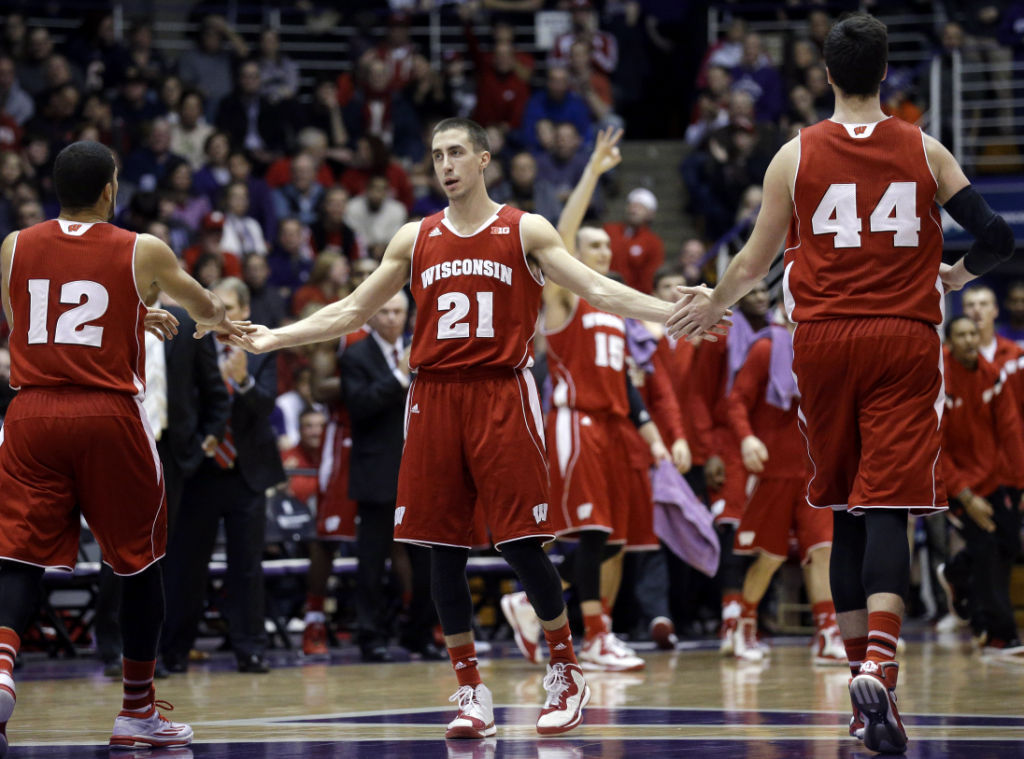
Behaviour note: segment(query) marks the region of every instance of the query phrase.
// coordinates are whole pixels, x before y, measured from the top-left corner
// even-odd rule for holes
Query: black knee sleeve
[[[750,557],[735,554],[733,549],[734,545],[734,539],[737,527],[731,524],[722,524],[715,527],[720,541],[720,558],[718,578],[722,590],[738,590],[742,588],[745,574],[751,562]]]
[[[43,569],[38,567],[11,561],[0,561],[0,627],[12,628],[20,637],[31,622],[39,607]]]
[[[580,601],[600,601],[600,580],[601,566],[607,545],[608,533],[595,530],[584,530],[579,535],[578,546],[576,550],[575,575],[575,587]]]
[[[525,538],[500,544],[502,555],[517,575],[538,617],[543,621],[553,620],[561,614],[565,608],[560,577],[550,559],[543,549],[542,541],[538,538]]]
[[[466,569],[469,553],[468,549],[440,546],[431,546],[430,551],[431,583],[431,593],[444,634],[450,636],[469,632],[472,628],[473,611],[472,598],[466,575]]]
[[[161,627],[164,619],[165,605],[161,564],[157,561],[141,573],[122,578],[122,590],[120,616],[121,632],[123,643],[123,654],[125,658],[136,661],[150,661],[155,660]]]
[[[830,567],[830,582],[835,608],[838,613],[861,610],[866,608],[866,598],[862,581],[862,570],[864,563],[865,537],[864,518],[854,516],[844,511],[833,511],[833,534]]]
[[[866,538],[862,576],[863,587],[866,596],[878,593],[892,593],[905,599],[909,592],[910,568],[910,552],[907,532],[908,514],[907,509],[875,509],[864,514]]]

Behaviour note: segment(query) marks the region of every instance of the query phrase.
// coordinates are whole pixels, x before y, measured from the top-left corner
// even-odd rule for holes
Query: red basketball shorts
[[[355,540],[356,524],[357,505],[348,496],[350,469],[351,439],[345,426],[332,419],[324,433],[323,451],[318,477],[317,520],[316,519],[317,535],[321,540]]]
[[[527,537],[554,538],[548,503],[548,476],[539,398],[531,373],[511,369],[485,368],[455,373],[418,372],[407,397],[406,438],[399,476],[395,522],[395,540],[470,548],[482,541],[476,509],[483,512],[483,521],[495,545]]]
[[[548,416],[549,466],[551,474],[550,499],[554,529],[559,537],[572,537],[581,530],[596,530],[608,533],[610,543],[623,543],[627,542],[631,507],[629,486],[632,478],[624,426],[630,424],[628,420],[608,414],[591,413],[563,407],[554,409]]]
[[[747,554],[762,552],[784,560],[789,555],[789,542],[791,533],[795,533],[800,551],[801,562],[806,563],[809,552],[817,548],[832,545],[832,515],[828,510],[810,508],[805,501],[806,479],[802,478],[776,478],[758,479],[746,505],[734,541],[734,553]]]
[[[848,510],[856,514],[867,508],[909,508],[912,514],[926,514],[945,509],[947,500],[940,472],[941,417],[944,406],[943,366],[940,339],[934,326],[916,320],[882,317],[865,319],[841,319],[800,324],[794,335],[794,368],[800,389],[800,427],[807,439],[812,472],[807,491],[807,502],[816,507]]]
[[[712,431],[712,453],[722,458],[725,468],[725,481],[721,488],[708,490],[708,500],[714,514],[714,524],[729,524],[736,525],[740,522],[747,498],[747,490],[748,472],[743,464],[739,442],[730,427],[719,427]]]
[[[139,573],[164,555],[167,530],[163,472],[142,404],[124,393],[75,387],[52,389],[24,388],[13,401],[3,424],[0,456],[0,557],[38,566],[70,570],[75,566],[79,545],[81,512],[102,550],[103,559],[120,576]]]

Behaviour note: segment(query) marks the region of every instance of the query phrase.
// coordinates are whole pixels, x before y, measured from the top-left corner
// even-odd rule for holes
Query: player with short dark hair
[[[152,329],[162,337],[173,337],[178,322],[167,312],[145,308],[162,289],[183,306],[204,330],[242,336],[243,330],[226,319],[223,303],[182,271],[172,250],[154,236],[129,232],[107,223],[113,216],[118,184],[111,150],[96,142],[75,142],[57,156],[53,172],[56,191],[62,205],[59,217],[8,235],[0,249],[3,303],[11,334],[11,385],[21,389],[8,411],[0,440],[0,697],[0,757],[7,751],[5,728],[16,702],[12,669],[22,636],[38,607],[40,582],[44,568],[73,569],[78,554],[79,510],[89,524],[109,565],[124,578],[120,620],[123,637],[124,700],[109,745],[120,747],[184,746],[192,741],[191,727],[166,720],[156,708],[153,684],[157,642],[165,608],[160,563],[165,551],[167,523],[162,467],[141,401],[145,392],[144,330]]]
[[[1015,249],[1012,231],[973,187],[949,151],[917,127],[882,113],[878,90],[885,73],[885,25],[865,14],[854,14],[834,24],[825,42],[827,73],[837,98],[833,117],[806,128],[777,152],[764,177],[764,200],[752,234],[710,296],[681,287],[690,298],[669,321],[673,335],[697,337],[765,276],[786,236],[784,289],[787,312],[798,325],[794,339],[794,368],[801,396],[802,425],[814,471],[806,492],[809,504],[835,511],[830,577],[839,625],[853,674],[850,690],[854,713],[850,728],[871,750],[900,753],[908,740],[894,701],[898,667],[895,657],[911,566],[906,536],[907,516],[942,511],[948,503],[939,468],[944,397],[940,337],[943,295],[1011,258]],[[942,232],[936,202],[976,238],[966,255],[952,266],[942,264]]]

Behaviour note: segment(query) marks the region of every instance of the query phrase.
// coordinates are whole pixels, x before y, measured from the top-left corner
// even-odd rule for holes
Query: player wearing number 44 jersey
[[[551,658],[544,684],[547,696],[536,727],[541,734],[562,733],[578,725],[590,694],[573,651],[559,577],[541,546],[551,538],[545,446],[536,389],[527,370],[532,361],[532,342],[545,277],[579,294],[600,309],[648,320],[665,321],[672,307],[598,275],[568,253],[554,228],[541,217],[496,204],[487,195],[482,175],[491,159],[485,130],[471,120],[449,118],[437,124],[431,141],[434,170],[450,202],[444,212],[404,226],[389,244],[378,269],[349,296],[292,325],[274,330],[259,327],[254,335],[237,343],[257,352],[335,338],[357,329],[409,280],[418,311],[409,364],[417,371],[409,392],[406,441],[399,475],[395,538],[431,546],[432,593],[460,687],[450,700],[458,702],[458,713],[445,734],[450,738],[479,738],[495,734],[491,692],[481,683],[471,629],[472,603],[465,575],[469,549],[474,543],[475,508],[481,509],[493,541],[516,572],[541,621]]]
[[[696,292],[669,321],[671,335],[696,337],[718,322],[722,313],[764,276],[787,234],[784,284],[786,309],[797,326],[794,337],[794,368],[801,396],[799,417],[813,468],[806,499],[812,506],[834,509],[830,578],[838,621],[853,675],[850,690],[854,713],[849,730],[873,750],[900,753],[907,741],[894,698],[898,667],[894,657],[909,580],[908,513],[930,513],[946,508],[946,494],[939,475],[940,427],[944,400],[940,337],[943,296],[1013,256],[1014,242],[1010,228],[975,191],[948,149],[913,126],[883,115],[878,90],[887,70],[887,29],[868,14],[854,14],[834,24],[827,37],[823,54],[837,104],[832,118],[805,129],[777,153],[764,176],[764,201],[752,234],[711,295]],[[968,253],[952,266],[942,264],[942,238],[937,203],[976,238]]]
[[[54,163],[54,184],[61,206],[60,217],[9,235],[0,249],[3,303],[11,334],[11,383],[22,390],[11,405],[0,434],[0,660],[0,758],[7,753],[6,726],[16,702],[12,669],[22,634],[38,608],[38,590],[44,568],[73,569],[78,554],[79,510],[100,544],[104,561],[122,576],[121,628],[124,640],[124,700],[109,743],[113,748],[184,746],[192,741],[191,727],[166,720],[157,709],[153,686],[157,641],[164,611],[160,563],[165,551],[167,524],[163,477],[154,439],[141,403],[145,390],[144,330],[149,329],[162,339],[176,334],[177,321],[167,312],[145,308],[162,288],[183,306],[202,328],[240,336],[244,331],[226,319],[223,303],[181,271],[173,251],[154,237],[129,232],[110,225],[117,192],[117,173],[111,150],[95,142],[77,142],[62,150]]]

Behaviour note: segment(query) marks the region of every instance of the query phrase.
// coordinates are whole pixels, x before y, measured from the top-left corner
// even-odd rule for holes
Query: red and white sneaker
[[[579,655],[581,666],[586,669],[620,672],[641,670],[645,667],[645,662],[610,632],[603,632],[584,642],[583,647]]]
[[[673,621],[667,617],[659,616],[651,620],[649,631],[652,639],[660,650],[674,650],[678,642]]]
[[[837,625],[833,625],[816,631],[812,643],[812,651],[814,664],[843,666],[847,664],[846,651]]]
[[[16,703],[16,690],[13,678],[5,672],[0,672],[0,758],[5,757],[8,750],[8,743],[6,735],[6,726],[13,713]]]
[[[761,662],[767,657],[769,652],[768,647],[759,641],[757,637],[757,619],[741,617],[733,633],[733,656],[737,659],[752,662]]]
[[[863,717],[857,709],[856,705],[852,701],[851,695],[851,703],[853,712],[849,724],[849,735],[863,742],[865,722]]]
[[[313,656],[322,657],[328,655],[327,634],[326,626],[324,622],[310,622],[306,624],[303,635],[302,644],[303,654],[306,656]]]
[[[720,646],[719,649],[721,655],[726,656],[732,656],[734,653],[734,635],[741,615],[742,607],[738,602],[733,601],[722,607],[722,619],[719,631]]]
[[[880,663],[869,660],[861,664],[860,673],[851,680],[849,687],[855,715],[859,714],[864,722],[863,739],[866,748],[880,753],[903,753],[907,744],[907,735],[896,706],[895,688],[898,675],[898,662]]]
[[[549,664],[543,683],[547,695],[544,706],[537,721],[537,733],[544,735],[564,733],[574,728],[582,722],[583,717],[582,710],[591,699],[591,691],[578,664],[560,662]]]
[[[527,661],[540,664],[544,661],[539,645],[542,632],[540,621],[528,599],[524,591],[503,595],[500,601],[500,607],[513,632],[516,644],[523,656]]]
[[[145,716],[123,711],[119,713],[115,720],[112,736],[109,743],[109,748],[176,747],[189,745],[193,737],[193,730],[188,724],[172,722],[162,715],[158,709],[173,710],[173,706],[164,701],[156,701]]]
[[[459,704],[459,714],[448,724],[445,737],[449,739],[478,739],[494,736],[496,732],[493,713],[493,698],[488,688],[481,683],[475,686],[462,685],[448,700]]]

